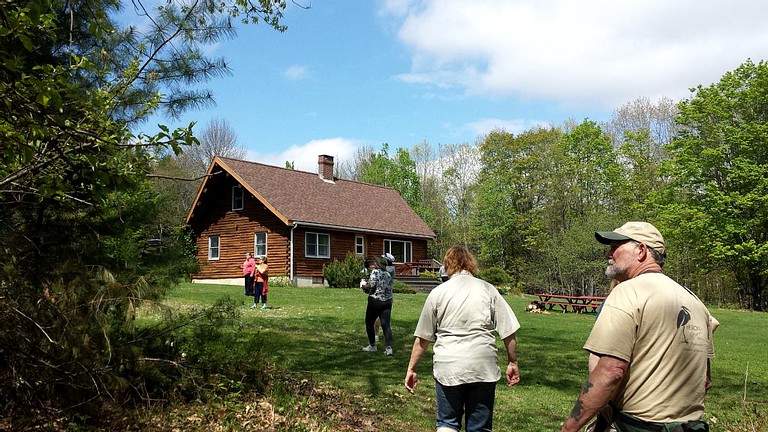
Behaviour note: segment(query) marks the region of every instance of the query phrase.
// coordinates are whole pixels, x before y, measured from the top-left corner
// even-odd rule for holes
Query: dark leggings
[[[383,302],[374,298],[369,295],[366,311],[365,321],[368,340],[370,345],[375,345],[375,338],[374,325],[376,318],[379,318],[384,334],[386,346],[392,346],[392,335],[390,321],[391,316],[392,302]]]
[[[253,294],[254,288],[254,277],[250,275],[245,275],[245,295],[250,296],[254,295]]]

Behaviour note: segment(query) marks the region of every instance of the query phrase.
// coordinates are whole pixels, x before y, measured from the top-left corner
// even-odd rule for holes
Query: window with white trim
[[[392,254],[395,258],[395,262],[412,262],[412,242],[408,241],[394,240],[388,240],[384,239],[384,253],[388,253]]]
[[[232,188],[232,211],[238,210],[242,210],[244,201],[244,188],[239,185]]]
[[[362,256],[365,255],[364,237],[362,236],[356,236],[355,239],[355,251],[356,255]]]
[[[330,235],[327,234],[307,232],[305,235],[305,256],[312,258],[330,258]]]
[[[208,260],[219,260],[220,254],[220,236],[217,235],[208,237]]]
[[[267,257],[267,232],[254,233],[254,255],[256,256]]]

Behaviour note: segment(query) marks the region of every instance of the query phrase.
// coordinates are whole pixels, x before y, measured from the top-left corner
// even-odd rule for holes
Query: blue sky
[[[316,171],[318,154],[334,155],[337,161],[348,160],[362,144],[378,149],[385,142],[392,148],[408,148],[423,141],[433,144],[475,143],[484,134],[498,127],[517,134],[536,125],[559,124],[568,119],[608,120],[615,109],[639,97],[683,99],[698,84],[708,85],[749,58],[757,61],[768,58],[768,3],[762,0],[624,0],[546,0],[377,0],[295,0],[311,7],[305,10],[289,2],[284,21],[289,30],[281,34],[264,25],[239,25],[237,38],[208,47],[209,54],[227,59],[233,76],[214,79],[203,86],[213,91],[217,106],[187,113],[178,121],[156,118],[141,128],[152,133],[159,122],[173,127],[195,121],[200,132],[211,118],[228,119],[238,137],[238,145],[247,148],[249,160],[280,166],[292,160],[300,170]]]

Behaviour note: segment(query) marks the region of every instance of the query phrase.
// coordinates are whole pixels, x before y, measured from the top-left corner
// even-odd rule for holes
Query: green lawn
[[[415,431],[432,430],[434,423],[434,382],[431,377],[431,358],[425,358],[420,365],[420,387],[414,396],[404,390],[403,380],[413,340],[412,334],[426,294],[396,295],[392,316],[395,354],[391,357],[384,356],[381,347],[379,353],[365,353],[360,350],[367,343],[364,326],[365,294],[358,290],[269,286],[270,310],[249,310],[251,297],[245,297],[241,286],[183,284],[165,301],[169,306],[182,308],[192,304],[210,304],[225,295],[242,300],[244,328],[263,339],[276,363],[301,376],[325,382],[353,393],[365,395],[370,404],[382,415],[397,419]],[[587,374],[587,356],[581,347],[594,321],[594,314],[583,315],[554,313],[547,315],[524,313],[524,307],[534,298],[505,296],[523,325],[518,334],[518,354],[522,383],[509,389],[501,381],[498,387],[495,414],[495,429],[502,431],[558,431],[562,421],[568,414]],[[706,419],[711,421],[712,431],[758,431],[768,427],[768,351],[765,346],[768,329],[768,314],[720,309],[711,309],[722,324],[715,336],[717,356],[713,361],[713,388],[708,395]]]

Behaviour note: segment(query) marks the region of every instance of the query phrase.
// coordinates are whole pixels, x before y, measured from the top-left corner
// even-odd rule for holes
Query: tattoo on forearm
[[[581,415],[584,407],[584,403],[580,397],[576,402],[571,412],[571,418],[578,419]],[[586,394],[594,386],[588,379],[582,388],[581,395]]]
[[[578,420],[581,415],[583,408],[583,401],[580,399],[578,399],[575,404],[571,412],[570,416],[574,419]]]

